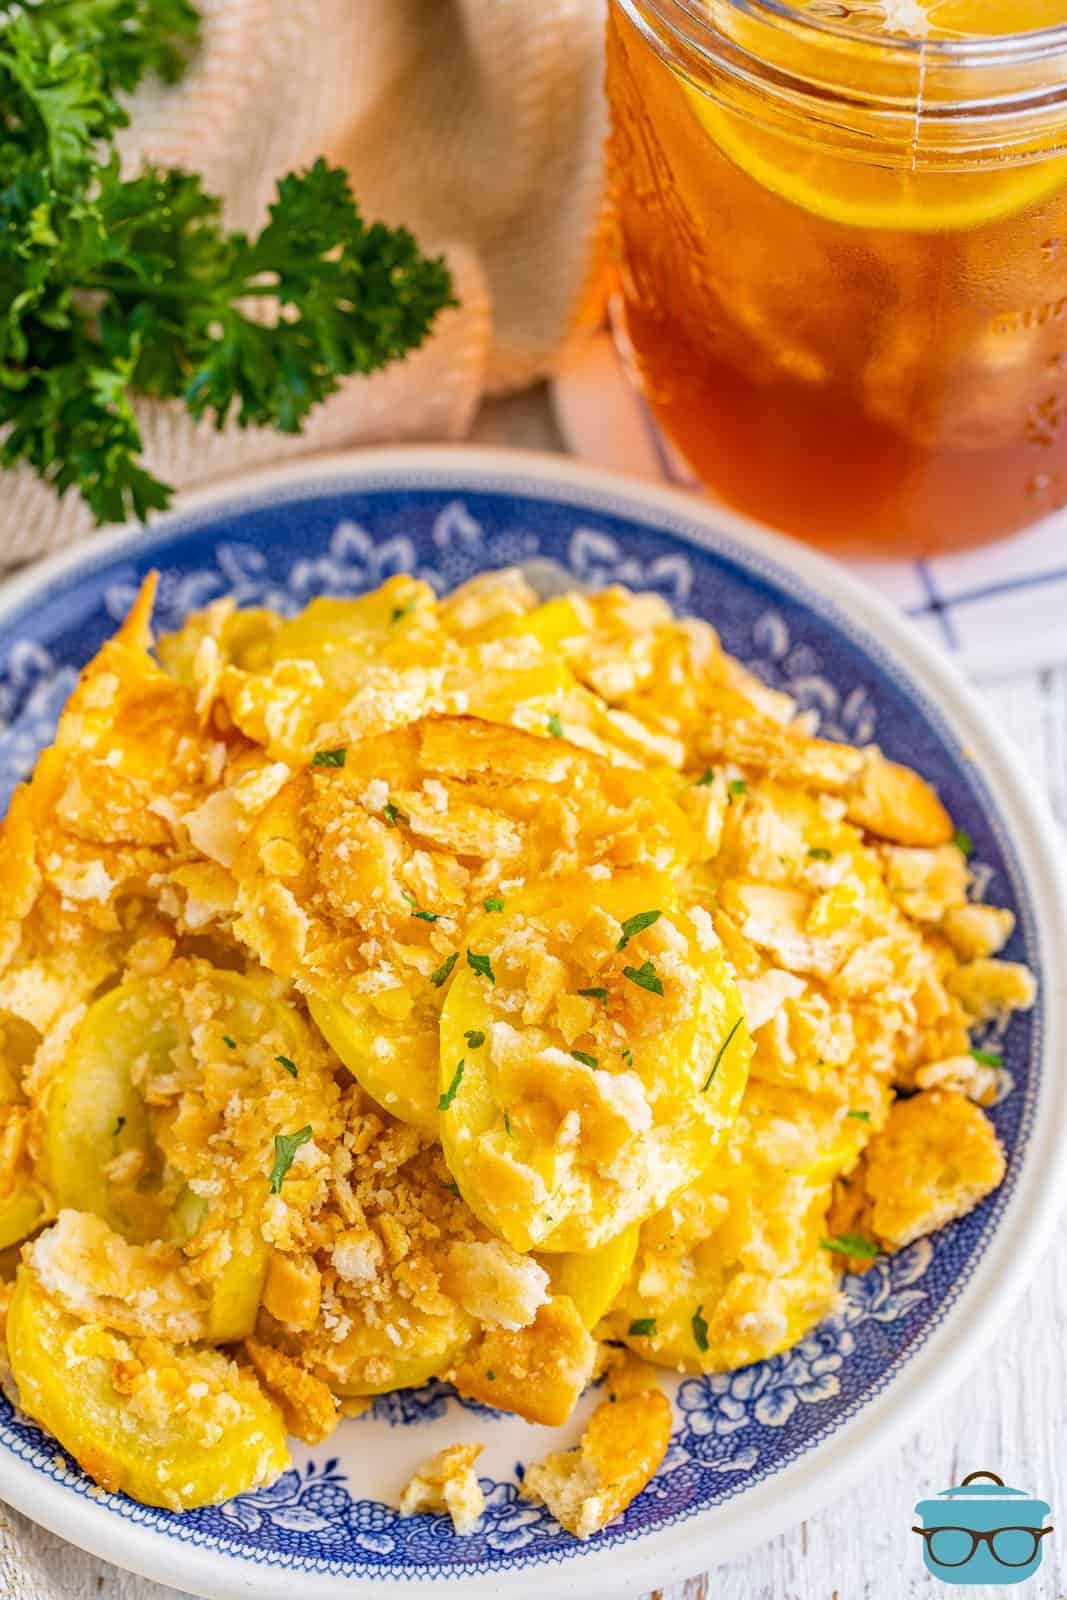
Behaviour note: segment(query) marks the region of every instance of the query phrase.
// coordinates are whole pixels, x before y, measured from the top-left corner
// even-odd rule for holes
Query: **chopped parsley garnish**
[[[470,1049],[475,1049],[480,1048],[484,1044],[486,1035],[484,1031],[472,1029],[465,1032],[464,1037]]]
[[[412,914],[414,918],[428,922],[433,923],[439,920],[439,914],[420,909],[416,897],[406,890],[402,890],[403,899],[412,907]]]
[[[126,1119],[124,1115],[118,1115],[115,1125],[112,1131],[112,1137],[117,1137],[121,1132],[126,1123]]]
[[[694,786],[699,787],[709,786],[713,783],[715,774],[713,768],[709,766],[705,771],[701,778],[696,781]]]
[[[589,987],[580,989],[577,992],[579,996],[595,999],[600,1001],[606,1003],[608,998],[608,990],[604,987]]]
[[[848,1118],[861,1121],[865,1123],[869,1123],[871,1119],[871,1115],[869,1111],[863,1110],[850,1110],[846,1113]]]
[[[465,1066],[465,1061],[461,1058],[455,1070],[452,1080],[447,1091],[440,1096],[438,1104],[439,1111],[443,1112],[449,1109],[457,1093],[463,1078]]]
[[[971,1047],[970,1054],[978,1063],[999,1069],[1003,1067],[1003,1058],[1000,1053],[987,1051]]]
[[[388,826],[396,828],[400,822],[407,824],[409,819],[391,801],[383,808],[382,815]]]
[[[633,1062],[633,1051],[629,1048],[624,1048],[621,1052],[621,1058],[628,1066],[632,1066]]]
[[[298,1069],[295,1063],[291,1059],[284,1055],[277,1055],[274,1059],[279,1064],[295,1079],[298,1075]]]
[[[486,1379],[490,1382],[495,1382],[496,1375],[492,1369],[486,1369]]]
[[[391,622],[395,624],[405,619],[415,608],[417,600],[413,597],[402,605],[394,607],[391,614]]]
[[[321,767],[342,768],[346,765],[347,749],[343,747],[339,748],[318,751],[314,754],[310,763],[312,767]]]
[[[585,1052],[573,1050],[570,1053],[572,1057],[581,1063],[589,1067],[594,1068],[598,1066],[598,1058]]]
[[[655,1335],[657,1324],[655,1317],[634,1319],[629,1325],[628,1336],[633,1337],[649,1337]]]
[[[444,1184],[445,1189],[450,1193],[457,1198],[460,1198],[460,1191],[458,1186],[454,1180]]]
[[[662,996],[664,992],[662,981],[657,973],[653,962],[649,959],[644,962],[640,968],[635,968],[631,966],[624,967],[622,975],[638,986],[652,993]]]
[[[554,738],[561,738],[564,736],[563,729],[559,716],[556,712],[552,712],[547,719],[547,727],[549,735]]]
[[[702,1314],[703,1308],[702,1304],[697,1307],[691,1320],[691,1324],[695,1343],[702,1353],[706,1353],[709,1347],[708,1334],[708,1325]]]
[[[736,796],[744,795],[747,791],[747,782],[743,779],[733,779],[728,785],[730,794]]]
[[[270,1176],[270,1194],[276,1195],[280,1194],[283,1182],[290,1170],[298,1149],[312,1139],[312,1127],[306,1124],[303,1128],[290,1135],[281,1134],[274,1137],[274,1161]]]
[[[858,1258],[873,1259],[879,1254],[879,1248],[874,1242],[861,1235],[855,1234],[844,1234],[820,1240],[820,1248],[834,1253]]]
[[[224,1044],[231,1050],[236,1050],[237,1046],[236,1041],[231,1037],[224,1034],[223,1039]]]
[[[489,955],[473,953],[468,947],[466,954],[467,964],[475,973],[488,979],[490,983],[495,983],[495,976],[493,972]]]
[[[617,950],[622,951],[632,938],[637,934],[655,923],[663,915],[660,909],[641,912],[625,920],[621,923],[622,934],[616,946]]]
[[[743,1020],[743,1016],[738,1016],[723,1042],[720,1046],[709,1074],[702,1086],[702,1093],[707,1091],[713,1082],[725,1053]]]
[[[483,902],[483,907],[488,912],[501,912],[504,908],[504,901],[498,897],[488,897]]]
[[[458,952],[453,951],[446,959],[438,969],[431,976],[431,983],[436,987],[441,987],[448,979],[458,959]]]
[[[825,847],[813,847],[808,850],[809,858],[821,861],[828,861],[832,859],[833,852]]]
[[[503,1116],[505,1131],[508,1137],[512,1137],[513,1133],[511,1123],[509,1112],[505,1108]]]
[[[953,832],[952,841],[965,857],[969,858],[973,855],[975,847],[972,838],[964,828],[958,828]]]

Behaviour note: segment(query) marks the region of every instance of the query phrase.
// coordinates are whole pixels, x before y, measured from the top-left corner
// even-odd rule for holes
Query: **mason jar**
[[[1039,17],[1047,0],[938,0],[927,19],[918,0],[814,0],[802,10],[771,0],[610,0],[607,80],[613,115],[610,162],[621,321],[648,401],[665,430],[712,492],[746,513],[796,535],[848,553],[928,555],[996,539],[1064,505],[1067,494],[1067,26],[974,38],[937,23],[975,11],[1025,22]]]

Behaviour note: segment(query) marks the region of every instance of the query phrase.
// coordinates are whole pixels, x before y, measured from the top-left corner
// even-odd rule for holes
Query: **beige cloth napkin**
[[[132,165],[142,155],[195,169],[224,197],[230,222],[251,228],[261,219],[278,174],[323,154],[348,166],[365,215],[410,225],[423,247],[447,254],[461,305],[441,316],[428,343],[408,359],[370,378],[355,378],[314,414],[301,437],[194,425],[177,404],[146,404],[141,410],[149,464],[178,487],[202,484],[255,465],[348,445],[463,438],[483,395],[520,387],[545,374],[588,303],[592,247],[599,219],[604,118],[600,85],[604,0],[202,0],[204,45],[187,77],[177,89],[146,88],[138,98],[124,148]],[[91,519],[72,493],[60,501],[20,470],[0,479],[0,566],[10,566],[69,544],[91,531]]]

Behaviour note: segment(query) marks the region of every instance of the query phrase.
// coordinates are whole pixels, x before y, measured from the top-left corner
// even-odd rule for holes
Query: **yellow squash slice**
[[[540,1261],[549,1275],[554,1294],[570,1296],[586,1328],[592,1330],[609,1311],[630,1275],[638,1246],[640,1227],[635,1223],[590,1252],[557,1254],[545,1254]]]
[[[711,1173],[644,1227],[633,1278],[620,1295],[604,1327],[609,1337],[621,1339],[648,1361],[690,1373],[731,1370],[788,1348],[833,1307],[836,1287],[832,1254],[820,1248],[830,1196],[828,1188],[815,1188],[800,1177],[771,1179],[750,1172],[747,1179],[726,1190],[717,1189]],[[685,1235],[702,1209],[708,1232],[695,1240]]]
[[[277,1407],[266,1397],[253,1377],[214,1349],[177,1347],[155,1339],[127,1339],[98,1323],[82,1323],[49,1298],[29,1268],[21,1267],[8,1314],[7,1341],[22,1408],[56,1437],[98,1484],[149,1504],[181,1509],[219,1502],[273,1481],[288,1464],[284,1425]]]
[[[443,1375],[451,1368],[473,1334],[475,1323],[457,1307],[447,1315],[432,1318],[412,1313],[411,1306],[397,1307],[408,1324],[405,1349],[391,1343],[383,1327],[363,1323],[353,1329],[330,1353],[329,1362],[316,1365],[316,1375],[322,1378],[334,1393],[346,1397],[372,1396],[402,1389],[419,1387]]]
[[[181,1139],[208,1138],[212,1127],[205,1108],[203,1128],[188,1129],[180,1117],[150,1109],[143,1091],[150,1082],[180,1072],[184,1061],[213,1059],[223,1092],[248,1071],[288,1081],[281,1063],[307,1062],[309,1034],[304,1023],[253,979],[198,963],[177,967],[168,978],[129,980],[91,1006],[48,1093],[45,1159],[57,1207],[93,1213],[133,1243],[168,1237],[191,1243],[206,1227],[224,1225],[232,1237],[221,1264],[210,1275],[210,1336],[220,1343],[243,1339],[254,1327],[270,1253],[251,1214],[214,1218],[210,1206],[184,1184],[182,1171],[172,1165]],[[267,1164],[254,1193],[246,1194],[246,1206],[254,1208],[266,1195]],[[182,1002],[194,988],[203,1019],[192,1021]]]
[[[58,1208],[92,1212],[135,1243],[164,1235],[169,1207],[159,1194],[162,1163],[151,1134],[148,1111],[133,1076],[136,1069],[166,1071],[180,1040],[177,1013],[145,978],[119,986],[91,1006],[48,1092],[45,1152],[49,1180]],[[140,1157],[137,1181],[126,1184],[112,1182],[107,1170],[118,1156]]]
[[[329,1044],[366,1092],[393,1115],[426,1133],[437,1134],[438,1065],[437,1016],[440,998],[431,986],[421,985],[419,998],[415,1001],[402,990],[395,993],[392,1015],[387,1008],[390,998],[379,995],[370,1000],[341,1003],[314,996],[308,1000],[309,1013]]]
[[[44,1207],[40,1197],[27,1180],[19,1180],[7,1195],[0,1197],[0,1250],[18,1243],[34,1231],[44,1219]]]
[[[441,1135],[447,1161],[468,1204],[484,1223],[519,1250],[589,1251],[660,1208],[669,1195],[704,1172],[733,1119],[743,1091],[751,1049],[739,995],[705,913],[677,908],[669,881],[653,873],[631,872],[608,879],[583,877],[514,897],[505,911],[475,923],[455,967],[441,1023]]]

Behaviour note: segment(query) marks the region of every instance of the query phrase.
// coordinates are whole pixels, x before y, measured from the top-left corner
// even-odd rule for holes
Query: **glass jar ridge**
[[[777,0],[611,0],[671,69],[718,104],[771,130],[798,137],[828,136],[841,154],[852,148],[857,159],[869,161],[876,146],[878,160],[918,169],[968,170],[986,163],[997,167],[1067,153],[1067,23],[1029,32],[959,40],[874,32],[846,21],[849,0],[821,0],[819,10],[800,11]],[[856,17],[873,17],[877,7],[869,0],[852,10]]]

